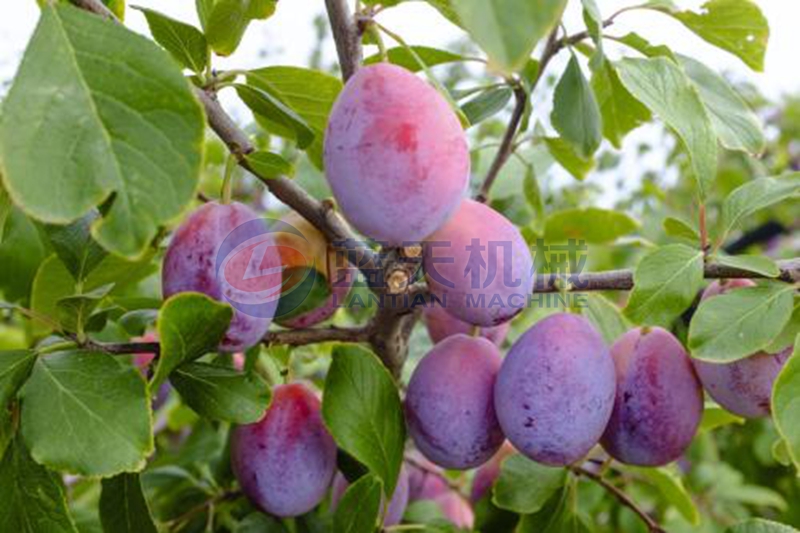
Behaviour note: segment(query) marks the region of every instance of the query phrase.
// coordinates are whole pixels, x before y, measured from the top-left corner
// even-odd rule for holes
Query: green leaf
[[[591,157],[599,146],[602,140],[602,119],[600,109],[589,84],[582,72],[577,58],[573,55],[555,89],[553,110],[551,116],[551,122],[562,138],[571,143],[579,154],[585,159]]]
[[[34,462],[20,438],[16,438],[7,449],[0,464],[0,506],[0,530],[5,532],[24,533],[39,533],[43,532],[64,533],[78,531],[68,510],[63,484],[59,476]]]
[[[630,132],[651,119],[651,114],[647,107],[633,97],[621,82],[614,66],[610,61],[605,61],[600,68],[594,70],[591,81],[591,85],[600,110],[603,136],[607,139],[617,148],[621,147],[622,139]]]
[[[552,214],[547,219],[545,233],[545,239],[549,242],[564,242],[569,239],[582,240],[592,244],[600,244],[612,242],[618,238],[634,231],[639,227],[638,223],[627,215],[621,212],[591,207],[583,209],[579,208],[562,210]]]
[[[393,493],[402,463],[405,437],[405,426],[401,403],[396,386],[388,371],[371,351],[355,346],[336,346],[333,351],[332,363],[326,378],[322,406],[323,417],[338,446],[366,466],[383,481],[385,492],[389,494]]]
[[[780,269],[772,259],[766,256],[748,255],[738,255],[734,256],[716,255],[713,261],[719,264],[759,274],[768,278],[774,278],[780,275]]]
[[[458,15],[453,7],[451,0],[423,0],[428,4],[438,11],[445,19],[462,28],[464,27]]]
[[[566,0],[451,0],[452,7],[465,28],[475,41],[487,54],[494,67],[507,73],[520,70],[525,64],[538,41],[550,32],[560,19],[566,4]]]
[[[364,475],[349,487],[342,497],[335,512],[333,522],[333,530],[342,533],[372,533],[376,531],[381,510],[382,488],[380,479],[374,475]]]
[[[274,13],[278,0],[216,0],[209,13],[206,6],[198,4],[198,12],[202,9],[205,14],[200,18],[205,20],[204,28],[209,45],[218,55],[227,56],[234,52],[238,46],[250,22],[255,19],[266,19]]]
[[[195,0],[195,4],[196,10],[201,26],[201,28],[205,31],[207,27],[207,24],[214,6],[216,0]]]
[[[544,233],[544,230],[546,217],[544,201],[535,172],[534,165],[527,165],[523,181],[523,192],[528,204],[533,211],[533,220],[530,225],[533,231],[540,235]]]
[[[158,231],[158,226],[177,216],[195,195],[201,162],[205,124],[203,113],[188,84],[171,58],[154,43],[114,23],[68,5],[45,6],[6,101],[0,121],[0,144],[4,184],[15,203],[33,217],[46,222],[62,224],[76,220],[102,202],[104,217],[94,223],[91,230],[96,240],[108,250],[127,257],[139,257]]]
[[[17,208],[12,208],[4,229],[4,238],[0,246],[0,290],[5,301],[14,302],[28,299],[35,276],[40,265],[51,252],[46,238],[33,221]]]
[[[18,390],[28,378],[36,360],[36,353],[31,350],[16,350],[14,351],[0,351],[0,409],[4,410],[10,401],[15,397]]]
[[[261,177],[269,179],[285,176],[291,177],[294,173],[294,166],[280,155],[266,151],[256,151],[246,155],[245,158],[250,168]]]
[[[182,398],[192,409],[205,418],[230,422],[238,424],[247,424],[259,421],[270,403],[271,395],[268,385],[256,373],[244,374],[230,368],[204,363],[187,363],[176,368],[170,376],[170,381],[180,394]]]
[[[742,220],[760,210],[771,206],[787,199],[800,197],[800,173],[790,173],[779,177],[757,178],[739,187],[730,193],[725,200],[722,207],[722,226],[724,230],[723,237],[738,226]]]
[[[753,518],[755,519],[750,519],[733,526],[726,530],[726,533],[798,533],[798,530],[790,526],[767,520],[759,518]]]
[[[678,135],[689,155],[701,198],[705,198],[715,178],[717,169],[717,139],[707,112],[691,82],[681,68],[667,58],[657,57],[646,59],[625,58],[616,64],[621,81],[631,94],[656,114]]]
[[[583,180],[594,167],[595,162],[593,158],[584,158],[577,153],[573,145],[561,138],[546,137],[544,140],[550,153],[557,162],[574,177],[579,180]]]
[[[792,313],[794,288],[790,285],[778,282],[766,282],[759,286],[742,288],[702,301],[691,321],[688,339],[688,346],[694,358],[716,363],[731,362],[744,358],[765,348],[781,331],[787,323]]]
[[[4,232],[6,223],[13,209],[13,205],[9,196],[2,184],[2,178],[0,175],[0,243],[2,243],[4,238]]]
[[[686,73],[695,85],[700,97],[708,112],[712,123],[722,145],[729,149],[742,151],[755,155],[761,154],[765,147],[765,140],[760,120],[741,97],[720,74],[702,63],[690,57],[679,55],[678,58]]]
[[[685,239],[694,243],[700,243],[700,238],[699,231],[690,223],[680,219],[672,217],[666,217],[663,222],[663,228],[666,234],[673,237]]]
[[[203,73],[208,65],[210,52],[209,46],[203,33],[193,26],[171,18],[156,11],[142,7],[134,7],[145,15],[151,33],[154,39],[169,52],[180,65],[198,74]]]
[[[77,351],[64,351],[41,357],[36,362],[32,375],[21,391],[22,414],[21,421],[22,435],[36,461],[57,470],[87,476],[109,476],[125,471],[137,471],[144,467],[146,458],[153,450],[150,403],[145,382],[139,370],[125,361],[101,352]]]
[[[671,322],[691,305],[703,284],[703,255],[701,251],[681,244],[671,244],[657,249],[644,256],[634,271],[634,287],[625,310],[625,315],[636,324],[668,327]]]
[[[38,332],[46,333],[51,330],[51,321],[59,325],[60,317],[58,307],[58,301],[75,295],[78,290],[77,284],[62,262],[55,254],[41,264],[34,281],[31,296],[31,307],[37,314],[51,319],[46,323],[38,320],[32,321]],[[82,292],[90,292],[111,283],[115,283],[112,295],[118,294],[126,288],[153,273],[156,267],[152,262],[153,252],[151,251],[139,261],[131,262],[114,255],[108,255],[87,277],[83,283]]]
[[[29,377],[36,359],[36,353],[30,350],[17,350],[13,351],[0,351],[0,458],[15,435],[16,428],[12,416],[10,405],[15,398],[19,389]]]
[[[663,6],[654,6],[658,10],[671,15],[704,40],[735,55],[751,68],[759,72],[763,70],[765,54],[770,32],[768,22],[756,3],[750,0],[710,0],[703,5],[699,13],[687,10],[683,11]]]
[[[589,533],[589,529],[575,512],[576,492],[576,485],[573,483],[566,486],[549,500],[538,513],[522,515],[515,533]]]
[[[792,354],[785,364],[774,385],[772,395],[772,417],[779,435],[783,438],[786,444],[788,455],[800,473],[800,334],[794,341],[794,349]]]
[[[500,475],[494,488],[493,497],[494,504],[501,508],[522,514],[530,514],[535,513],[542,509],[548,501],[552,497],[564,486],[567,480],[567,470],[563,468],[553,468],[532,461],[521,455],[513,455],[502,462]]]
[[[694,502],[685,487],[680,477],[672,469],[666,468],[632,468],[631,470],[639,474],[651,483],[665,500],[671,504],[691,525],[698,526],[700,523],[700,515]]]
[[[675,60],[674,54],[670,48],[664,45],[653,45],[647,40],[640,35],[634,32],[631,32],[621,37],[615,38],[615,40],[633,49],[650,58],[662,56]]]
[[[800,335],[800,300],[796,300],[793,312],[788,322],[779,335],[764,349],[767,353],[776,354],[786,349],[792,345],[797,335]]]
[[[276,97],[302,117],[315,133],[315,140],[306,150],[310,160],[317,168],[322,169],[322,154],[325,131],[332,106],[343,86],[340,79],[316,70],[285,66],[274,66],[250,71],[247,77],[248,85],[258,88]],[[287,131],[269,117],[265,117],[270,132],[286,137]]]
[[[56,305],[59,321],[62,327],[68,331],[75,332],[82,334],[91,316],[94,311],[104,298],[106,298],[115,285],[109,284],[91,291],[66,297],[57,301]]]
[[[104,531],[118,533],[156,533],[157,531],[144,495],[140,479],[138,474],[123,473],[111,478],[102,480],[102,491],[100,496],[99,509],[100,518]]]
[[[474,125],[487,119],[503,110],[514,92],[509,87],[495,87],[483,91],[474,98],[468,101],[461,106],[461,110],[466,116],[470,125]]]
[[[444,50],[425,46],[411,46],[407,47],[399,46],[387,50],[387,57],[389,62],[403,67],[412,72],[418,72],[427,67],[431,67],[442,64],[465,61],[469,59],[461,55]],[[381,53],[367,57],[363,64],[368,65],[378,63],[382,61]],[[420,64],[416,57],[409,51],[409,47],[421,59],[424,64]]]
[[[711,431],[717,428],[733,424],[743,425],[745,423],[745,419],[733,414],[726,410],[719,407],[706,405],[704,410],[699,429],[698,431],[701,432]]]
[[[587,305],[584,309],[584,314],[594,325],[602,335],[608,345],[612,344],[632,327],[630,323],[621,312],[620,308],[601,294],[597,293],[586,293]]]
[[[215,351],[226,333],[233,315],[233,310],[230,305],[221,303],[203,294],[187,292],[175,295],[166,301],[160,310],[157,327],[160,344],[160,354],[151,383],[151,389],[156,391],[174,369],[184,363],[190,362],[210,352]]]
[[[96,243],[91,235],[91,225],[99,216],[95,213],[91,213],[66,226],[55,225],[46,225],[46,232],[53,248],[56,253],[76,281],[83,281],[90,272],[99,265],[108,254],[105,250]]]
[[[307,148],[314,139],[315,133],[302,117],[273,95],[260,89],[248,85],[236,84],[235,88],[240,98],[255,114],[259,115],[280,126],[281,130],[292,132],[294,138],[300,148]]]

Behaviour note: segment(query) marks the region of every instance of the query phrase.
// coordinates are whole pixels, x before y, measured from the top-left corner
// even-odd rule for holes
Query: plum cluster
[[[733,363],[715,364],[693,360],[673,333],[660,328],[640,327],[626,332],[609,348],[592,324],[579,314],[559,313],[545,317],[517,338],[504,357],[500,354],[512,320],[524,307],[510,303],[532,293],[533,263],[529,248],[518,229],[494,209],[465,197],[470,171],[469,152],[464,131],[446,99],[409,71],[385,63],[361,68],[347,83],[333,107],[324,142],[326,176],[342,213],[361,234],[394,247],[422,243],[424,272],[431,292],[444,306],[425,308],[423,318],[434,345],[411,373],[404,404],[408,432],[414,444],[383,514],[385,527],[399,523],[409,502],[432,500],[444,516],[459,527],[472,527],[472,504],[483,498],[498,476],[502,459],[517,452],[548,466],[570,466],[583,460],[598,443],[614,459],[631,465],[658,466],[678,459],[692,442],[704,410],[704,389],[723,407],[746,418],[769,415],[771,387],[789,353],[758,353]],[[194,290],[235,306],[234,317],[219,349],[237,353],[258,343],[274,321],[287,328],[309,327],[331,317],[352,286],[352,272],[336,258],[323,234],[294,212],[272,227],[244,204],[207,203],[192,214],[176,232],[166,254],[163,271],[164,295]],[[231,447],[232,467],[245,495],[263,511],[282,517],[298,516],[316,507],[330,492],[332,509],[336,507],[349,483],[337,469],[337,446],[323,423],[318,395],[301,383],[276,386],[271,404],[260,422],[234,428]],[[477,469],[469,501],[450,485],[442,469]],[[704,299],[754,283],[743,280],[709,285]]]

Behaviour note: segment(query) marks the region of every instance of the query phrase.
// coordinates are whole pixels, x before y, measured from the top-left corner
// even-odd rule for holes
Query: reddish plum
[[[249,208],[241,203],[221,204],[209,202],[192,213],[174,234],[164,259],[162,274],[162,289],[165,298],[187,291],[199,292],[219,301],[229,303],[234,307],[234,314],[229,328],[220,346],[221,350],[228,352],[244,351],[258,343],[268,330],[277,307],[281,283],[280,257],[276,250],[265,221]]]
[[[257,423],[235,427],[231,447],[232,467],[244,493],[254,504],[267,513],[282,517],[298,516],[311,510],[324,498],[336,472],[336,445],[322,421],[319,400],[312,390],[300,384],[290,384],[275,387],[271,404],[262,420]]]
[[[424,243],[424,268],[432,293],[441,300],[446,310],[457,318],[470,324],[482,326],[494,326],[509,321],[525,307],[533,286],[533,264],[531,254],[527,244],[517,228],[508,220],[490,207],[472,200],[464,200],[456,214]]]
[[[395,245],[422,240],[442,225],[456,210],[466,190],[470,171],[470,157],[465,135],[460,123],[447,101],[432,87],[408,70],[385,62],[361,68],[347,83],[332,108],[325,137],[324,156],[325,172],[335,197],[347,219],[366,236]]]

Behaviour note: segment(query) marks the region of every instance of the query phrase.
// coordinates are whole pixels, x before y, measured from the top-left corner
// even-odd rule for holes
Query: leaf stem
[[[230,153],[226,161],[223,182],[221,190],[221,204],[226,205],[231,203],[232,195],[232,186],[234,170],[237,165],[237,160],[233,153]]]

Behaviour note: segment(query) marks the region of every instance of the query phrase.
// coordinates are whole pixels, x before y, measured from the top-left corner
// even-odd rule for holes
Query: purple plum
[[[511,348],[502,365],[495,388],[495,408],[504,433],[514,447],[532,460],[551,466],[565,466],[580,460],[595,446],[603,433],[613,408],[615,385],[614,363],[601,336],[586,318],[574,314],[558,313],[542,319],[521,336]]]
[[[603,448],[613,457],[623,463],[641,466],[660,466],[678,459],[691,443],[701,420],[703,409],[703,391],[687,352],[677,339],[669,332],[660,328],[636,328],[626,333],[616,341],[611,350],[616,369],[617,389],[613,413],[602,439]]]
[[[417,448],[427,459],[444,468],[467,469],[476,467],[488,460],[501,445],[504,439],[494,411],[493,400],[493,390],[501,359],[498,348],[487,339],[458,334],[447,338],[435,346],[420,362],[412,374],[407,391],[405,405],[408,430]]]

